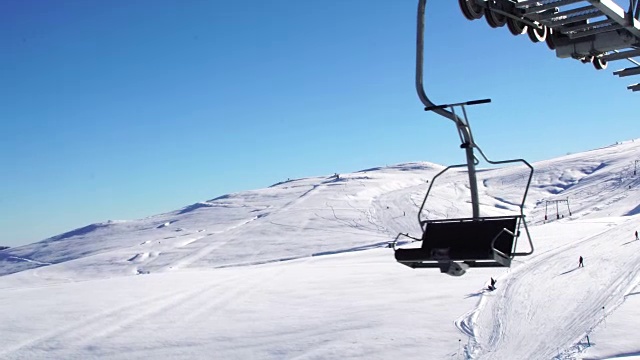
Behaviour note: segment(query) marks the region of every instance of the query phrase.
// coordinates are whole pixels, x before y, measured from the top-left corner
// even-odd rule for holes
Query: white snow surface
[[[632,141],[536,163],[525,209],[535,250],[532,256],[515,258],[511,268],[471,268],[463,277],[449,277],[434,269],[412,269],[397,263],[388,245],[400,231],[420,237],[417,212],[433,176],[445,167],[430,163],[408,163],[345,174],[291,180],[263,189],[230,194],[145,219],[94,224],[29,245],[0,251],[0,334],[2,359],[353,359],[607,359],[611,358],[640,359],[640,286],[640,245],[633,233],[640,229],[640,175],[634,175],[635,160],[640,159],[640,141]],[[488,216],[516,214],[526,182],[526,167],[485,168],[478,173],[482,214]],[[451,170],[436,181],[425,207],[428,218],[457,218],[471,215],[466,173]],[[491,276],[498,280],[494,292],[483,291]],[[518,250],[528,250],[525,236],[520,239]],[[584,257],[585,268],[577,268],[579,255]],[[568,199],[570,203],[550,203],[546,201]]]

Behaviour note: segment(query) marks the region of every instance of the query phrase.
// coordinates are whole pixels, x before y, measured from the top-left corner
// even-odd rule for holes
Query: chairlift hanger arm
[[[433,111],[438,114],[452,120],[457,123],[461,121],[460,117],[450,111],[446,110],[446,108],[457,106],[482,104],[491,102],[491,99],[484,99],[452,104],[437,105],[430,100],[426,94],[423,83],[424,53],[424,36],[426,0],[419,0],[417,21],[416,62],[416,75],[415,84],[418,95],[421,101],[425,106],[425,111]]]
[[[426,0],[419,0],[417,15],[416,70],[416,76],[415,83],[418,96],[426,108],[434,107],[432,111],[455,122],[464,144],[473,144],[473,140],[470,129],[467,122],[453,112],[454,107],[449,111],[437,105],[430,100],[426,94],[423,84],[424,41],[425,15]],[[474,146],[469,146],[465,148],[465,153],[469,175],[469,179],[473,217],[476,218],[480,216],[479,209],[479,200],[475,166],[475,156],[473,153]],[[464,105],[460,105],[464,113]]]
[[[423,83],[424,44],[425,11],[426,4],[426,0],[419,0],[417,18],[416,56],[416,73],[415,84],[418,96],[426,108],[433,108],[432,111],[457,123],[462,120],[458,116],[434,103],[430,100],[426,94]]]

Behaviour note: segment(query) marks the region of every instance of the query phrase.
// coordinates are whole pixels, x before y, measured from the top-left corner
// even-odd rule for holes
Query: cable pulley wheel
[[[530,27],[527,29],[527,33],[531,41],[535,43],[545,41],[547,36],[547,27],[541,24],[540,28]]]
[[[474,0],[459,0],[459,5],[464,16],[469,20],[473,20],[480,19],[484,13],[483,8],[475,3]]]
[[[545,41],[546,43],[548,48],[551,50],[555,50],[556,48],[556,44],[555,40],[557,36],[555,32],[552,28],[548,28],[548,32]]]
[[[521,35],[527,32],[528,26],[520,21],[515,19],[509,18],[507,20],[507,26],[509,30],[512,34],[516,36]]]
[[[593,64],[595,68],[595,69],[600,70],[606,69],[608,64],[606,60],[605,60],[600,57],[597,57],[593,59]]]
[[[506,16],[493,11],[489,8],[485,8],[484,11],[485,18],[487,22],[492,28],[496,28],[501,27],[505,25],[507,21],[507,17]]]

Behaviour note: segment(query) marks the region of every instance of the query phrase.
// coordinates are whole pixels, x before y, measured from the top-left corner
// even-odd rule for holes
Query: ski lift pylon
[[[422,238],[414,238],[405,233],[399,233],[392,244],[397,261],[412,268],[439,268],[441,272],[456,276],[462,276],[469,267],[509,267],[514,256],[525,256],[533,253],[533,246],[523,211],[526,198],[533,174],[533,167],[523,159],[496,161],[489,160],[475,142],[473,138],[465,106],[489,103],[490,99],[477,100],[459,103],[436,105],[427,97],[423,85],[424,19],[426,0],[419,0],[418,13],[416,63],[416,90],[421,101],[425,106],[425,111],[432,111],[453,121],[456,125],[461,141],[460,147],[465,150],[467,163],[449,166],[434,176],[431,182],[418,213],[418,219],[422,232]],[[522,163],[529,168],[529,175],[518,214],[504,216],[482,217],[480,211],[476,173],[476,166],[479,162],[474,152],[475,149],[488,164]],[[467,167],[473,217],[452,219],[423,219],[422,216],[426,201],[437,178],[451,168]],[[517,240],[521,233],[520,228],[523,228],[529,243],[530,252],[516,252]],[[421,248],[398,248],[397,243],[402,236],[422,243]],[[458,108],[462,116],[455,113]]]

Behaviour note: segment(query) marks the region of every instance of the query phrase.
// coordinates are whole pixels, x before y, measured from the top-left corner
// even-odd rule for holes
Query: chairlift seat
[[[470,267],[509,267],[514,249],[514,243],[517,239],[519,223],[523,215],[511,216],[458,219],[426,220],[422,222],[424,230],[421,248],[405,249],[396,249],[395,256],[397,261],[412,268],[427,267],[442,267],[442,263],[457,262],[463,262]]]

